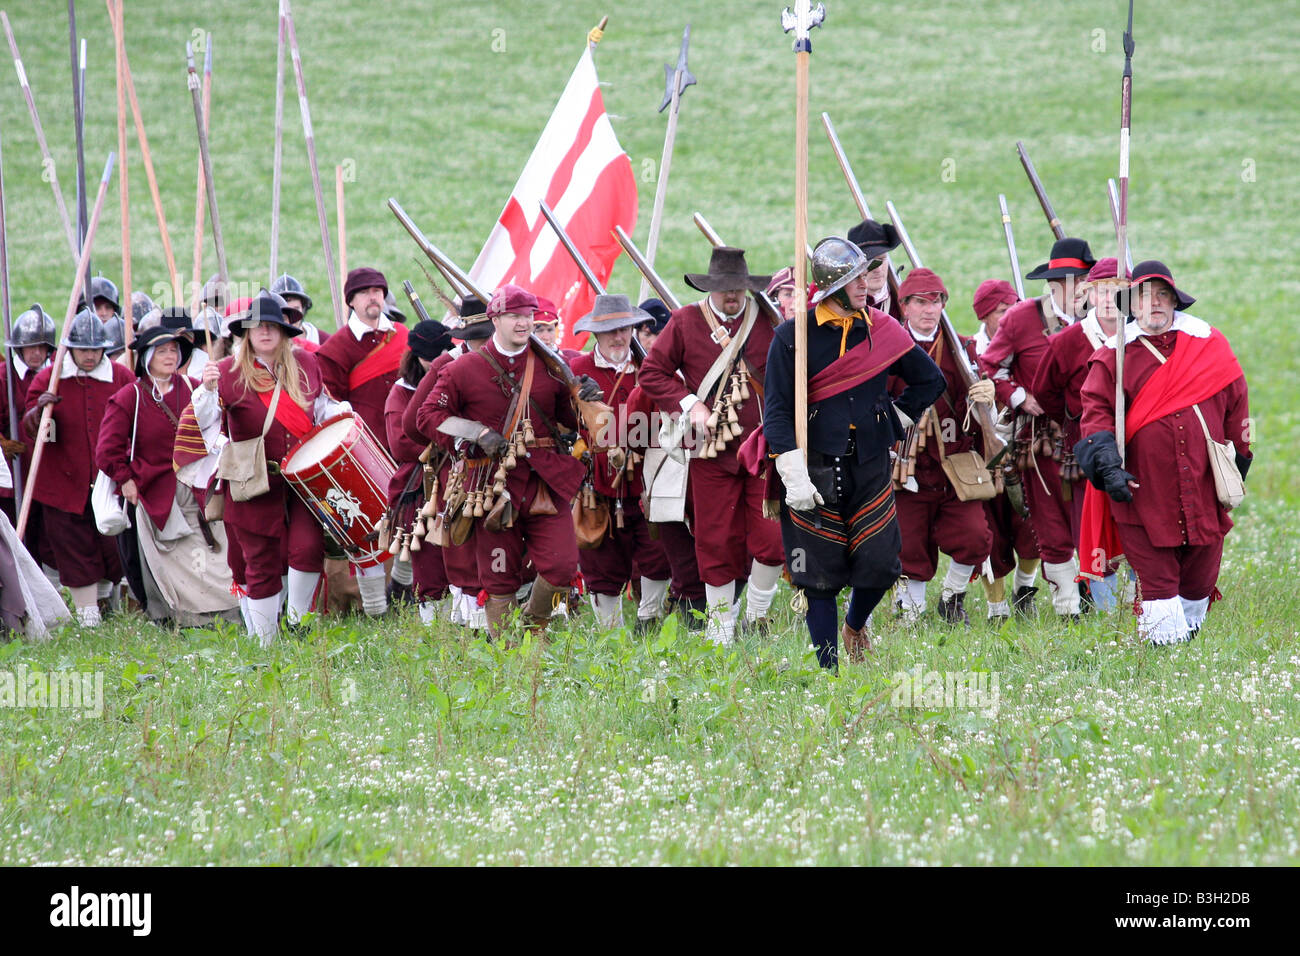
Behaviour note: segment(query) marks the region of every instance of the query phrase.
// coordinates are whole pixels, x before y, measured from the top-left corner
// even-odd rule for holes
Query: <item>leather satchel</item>
[[[281,390],[278,382],[268,410],[261,434],[257,438],[228,442],[223,448],[218,459],[217,476],[226,482],[227,492],[234,501],[247,501],[267,493],[270,489],[265,449],[265,437],[273,421]]]
[[[610,511],[608,501],[603,495],[597,495],[597,504],[595,508],[589,508],[583,505],[583,495],[579,494],[574,500],[572,507],[572,516],[578,547],[583,550],[594,550],[602,545],[609,531],[610,525]]]

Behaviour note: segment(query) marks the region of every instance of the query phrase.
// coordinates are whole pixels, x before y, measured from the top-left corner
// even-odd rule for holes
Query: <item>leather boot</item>
[[[533,633],[536,639],[543,640],[549,622],[558,596],[561,601],[567,599],[568,591],[568,584],[556,587],[539,575],[535,580],[531,593],[521,615],[521,624]]]
[[[1035,606],[1035,596],[1039,589],[1035,586],[1024,586],[1016,588],[1013,598],[1012,607],[1014,612],[1019,615],[1026,616],[1034,616],[1036,611]]]
[[[502,634],[506,619],[516,603],[514,594],[495,596],[489,595],[484,609],[486,613],[487,626],[490,639],[495,642],[501,639]]]
[[[948,624],[959,624],[969,627],[971,623],[964,609],[964,592],[956,592],[941,598],[937,608],[939,619]]]
[[[863,663],[866,655],[872,653],[872,647],[869,635],[865,626],[857,630],[850,628],[846,622],[842,628],[841,638],[844,646],[846,655],[850,663]]]

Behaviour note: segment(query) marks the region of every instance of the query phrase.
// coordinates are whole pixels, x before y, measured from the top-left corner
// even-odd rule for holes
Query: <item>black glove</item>
[[[489,429],[477,439],[476,443],[488,457],[496,457],[504,453],[509,444],[503,436],[494,430]]]
[[[603,400],[603,393],[595,380],[591,377],[587,375],[583,375],[578,378],[579,387],[578,394],[579,399],[583,401],[599,401]]]
[[[1134,475],[1124,470],[1114,435],[1109,432],[1098,432],[1081,440],[1075,445],[1074,453],[1077,461],[1089,481],[1097,488],[1107,493],[1116,502],[1132,502],[1132,492],[1127,483],[1136,480]]]
[[[1253,454],[1249,457],[1242,456],[1239,452],[1235,452],[1235,461],[1243,481],[1245,480],[1247,473],[1253,461]]]

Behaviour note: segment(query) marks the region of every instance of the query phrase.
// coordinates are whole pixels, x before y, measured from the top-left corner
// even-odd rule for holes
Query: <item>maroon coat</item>
[[[393,458],[398,467],[388,489],[390,505],[396,502],[412,473],[419,465],[418,460],[427,443],[418,443],[409,438],[403,428],[403,416],[416,392],[400,378],[390,390],[384,409],[385,425],[385,436]],[[430,377],[427,372],[422,382]]]
[[[946,345],[941,329],[936,329],[935,339],[931,342],[920,341],[905,324],[913,340],[936,362],[945,377],[945,392],[934,404],[934,413],[937,417],[941,434],[952,434],[953,440],[944,443],[944,456],[953,455],[976,447],[975,434],[979,433],[973,418],[970,434],[961,430],[967,413],[966,385]],[[939,460],[937,443],[933,431],[927,439],[926,446],[918,455],[915,467],[915,476],[918,486],[923,489],[938,489],[951,485]],[[891,396],[900,396],[908,384],[902,378],[891,376],[888,385]],[[960,337],[970,359],[976,358],[973,339]]]
[[[1123,526],[1140,526],[1156,548],[1217,544],[1234,524],[1218,502],[1203,431],[1190,406],[1145,425],[1126,441],[1126,469],[1140,482],[1131,502],[1111,502],[1111,511],[1123,537]],[[1115,431],[1115,349],[1103,347],[1094,354],[1082,391],[1084,435]],[[1212,438],[1219,442],[1231,439],[1240,457],[1251,458],[1246,434],[1249,412],[1246,380],[1243,376],[1199,405]],[[1128,407],[1160,364],[1141,341],[1127,343],[1124,361],[1124,394]],[[1168,359],[1181,332],[1173,330],[1147,338]]]
[[[385,406],[390,391],[400,375],[400,363],[395,362],[391,371],[376,376],[355,389],[349,387],[349,373],[392,333],[367,332],[359,341],[345,323],[344,328],[329,337],[314,354],[319,366],[321,378],[328,393],[335,401],[349,401],[356,415],[364,421],[380,444],[388,448],[387,430],[385,424]]]
[[[419,424],[419,411],[432,390],[443,367],[460,355],[453,350],[439,355],[432,362],[425,375],[408,401],[402,413],[402,430],[407,440],[422,447],[435,438],[434,434],[424,434]]]
[[[1058,321],[1054,315],[1045,321],[1043,313],[1043,298],[1026,299],[1011,307],[1000,320],[998,329],[988,347],[979,357],[979,361],[988,376],[994,380],[998,404],[1011,408],[1011,397],[1017,387],[1023,387],[1027,393],[1034,394],[1032,385],[1039,366],[1046,358],[1049,342],[1048,326],[1054,328]]]
[[[417,428],[448,451],[454,450],[456,439],[437,431],[437,426],[451,416],[477,421],[504,434],[509,397],[497,380],[497,372],[482,354],[474,351],[442,366],[435,384],[417,412]],[[522,380],[526,361],[530,355],[536,364],[530,395],[529,413],[537,439],[556,438],[542,418],[533,409],[533,405],[563,429],[576,433],[578,424],[567,386],[551,375],[540,358],[529,350],[513,357],[503,355],[492,338],[480,349],[490,353],[513,384]],[[529,456],[520,459],[507,478],[507,488],[515,502],[522,502],[529,475],[535,470],[554,495],[558,507],[566,506],[577,495],[586,471],[578,460],[551,447],[531,449]]]
[[[1082,411],[1082,387],[1088,372],[1088,365],[1095,349],[1084,330],[1083,322],[1077,322],[1048,339],[1048,353],[1038,367],[1030,391],[1042,406],[1046,414],[1062,426],[1065,438],[1065,449],[1072,449],[1081,437],[1080,418]]]
[[[28,451],[19,457],[22,479],[25,484],[30,465],[33,442],[20,425],[26,408],[26,396],[31,384],[40,371],[29,367],[21,378],[15,378],[13,385],[14,400],[19,424],[17,440],[22,441],[27,447]],[[0,358],[0,427],[7,437],[15,437],[10,434],[8,391],[3,383],[7,368],[7,360]],[[0,497],[13,498],[13,489],[0,489]]]
[[[139,380],[117,392],[109,402],[101,426],[96,452],[96,466],[121,486],[131,479],[135,482],[143,507],[155,525],[160,528],[165,525],[175,498],[176,482],[172,453],[177,427],[156,400],[150,382]],[[192,390],[199,384],[186,376],[174,374],[170,391],[163,398],[163,402],[178,421],[191,399]],[[133,456],[132,451],[133,424],[135,433]]]
[[[637,384],[638,369],[634,364],[629,364],[622,375],[609,368],[596,366],[594,350],[580,355],[569,363],[575,375],[588,375],[596,381],[604,396],[604,402],[614,409],[617,430],[611,438],[618,438],[625,452],[629,450],[625,439],[629,432],[630,395]],[[612,480],[618,475],[609,464],[607,452],[593,452],[592,484],[597,492],[605,496],[627,499],[640,497],[643,487],[640,463],[625,472],[616,487]],[[648,431],[648,425],[643,421],[636,423],[642,432]],[[587,435],[588,446],[593,448],[593,436]]]
[[[42,463],[33,494],[34,501],[74,514],[81,514],[85,509],[95,477],[94,456],[106,407],[114,394],[134,380],[132,373],[122,365],[110,361],[113,380],[105,383],[81,374],[59,380],[58,394],[63,399],[52,407],[57,439],[47,444],[42,456]],[[40,394],[48,389],[53,365],[38,372],[30,386],[26,401],[27,410],[34,408]]]
[[[665,329],[657,338],[640,371],[640,383],[642,390],[663,414],[682,413],[681,402],[690,394],[695,394],[712,408],[712,396],[699,396],[697,389],[701,381],[723,350],[711,337],[711,330],[699,302],[674,311]],[[738,414],[743,434],[729,442],[726,448],[712,462],[727,473],[736,474],[740,471],[735,452],[758,424],[763,401],[759,394],[774,330],[761,312],[745,344],[743,354],[753,372],[750,383],[751,399],[741,404]],[[732,334],[738,332],[743,319],[738,318],[733,322],[721,324]],[[719,382],[724,388],[728,382],[723,378]],[[676,375],[680,369],[685,380]]]
[[[256,391],[245,388],[239,380],[233,356],[222,359],[219,364],[220,374],[217,391],[224,414],[226,435],[233,441],[246,440],[260,436],[269,410]],[[269,492],[241,503],[227,495],[223,521],[233,526],[264,535],[282,526],[285,519],[285,496],[293,493],[279,472],[269,475]],[[304,399],[307,403],[306,414],[311,419],[311,408],[324,387],[314,353],[298,350],[293,354],[305,376]],[[275,419],[266,434],[265,453],[267,462],[280,462],[299,439]],[[282,392],[280,402],[289,401],[287,394]]]

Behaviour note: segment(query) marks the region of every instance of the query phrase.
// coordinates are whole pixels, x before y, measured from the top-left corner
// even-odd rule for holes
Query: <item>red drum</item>
[[[379,444],[361,418],[346,413],[328,420],[312,429],[285,457],[280,466],[283,477],[312,511],[325,529],[348,552],[349,560],[361,567],[372,567],[383,562],[389,555],[378,544],[378,527],[387,508],[387,490],[397,468],[388,452]]]

